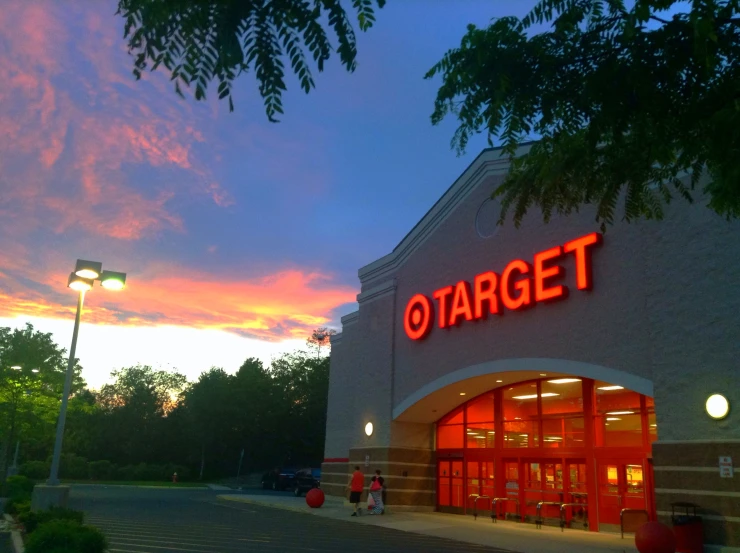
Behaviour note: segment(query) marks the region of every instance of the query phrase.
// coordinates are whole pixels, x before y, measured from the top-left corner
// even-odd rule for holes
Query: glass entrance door
[[[537,513],[537,506],[539,502],[552,503],[558,503],[558,508],[551,505],[543,505],[540,514],[545,518],[555,518],[559,516],[559,505],[564,503],[564,479],[562,463],[552,460],[542,460],[542,462],[524,462],[525,478],[524,498],[525,506],[524,512],[531,517],[535,517]]]
[[[464,495],[463,464],[463,460],[438,460],[438,503],[440,508],[462,508],[464,505],[463,493]]]
[[[605,461],[600,463],[598,472],[599,506],[599,524],[620,525],[620,511],[625,508],[634,509],[647,509],[647,505],[645,489],[645,468],[641,459],[631,460]]]
[[[470,495],[475,494],[482,496],[488,496],[488,500],[480,500],[478,503],[478,509],[488,509],[490,506],[490,501],[495,497],[494,478],[494,461],[467,461],[467,488],[466,492],[467,504],[468,509],[473,509],[475,498],[471,498]]]

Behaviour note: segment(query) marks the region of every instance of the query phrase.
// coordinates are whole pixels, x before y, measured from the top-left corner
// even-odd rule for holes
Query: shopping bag
[[[368,494],[368,509],[375,507],[375,501],[372,495]]]

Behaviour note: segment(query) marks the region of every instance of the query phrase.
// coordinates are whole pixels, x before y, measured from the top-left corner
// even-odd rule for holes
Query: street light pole
[[[50,474],[47,485],[52,486],[56,486],[60,484],[58,476],[63,438],[66,419],[66,413],[73,375],[75,360],[75,354],[80,322],[82,308],[84,301],[85,290],[79,290],[77,309],[73,334],[64,387],[61,407],[57,423],[55,443]]]
[[[74,371],[76,348],[82,309],[86,290],[91,290],[95,281],[100,281],[102,287],[113,290],[120,290],[124,288],[126,280],[126,273],[102,270],[102,263],[98,262],[78,259],[74,271],[69,276],[67,286],[79,293],[72,341],[65,380],[61,405],[56,430],[56,435],[49,480],[44,484],[36,485],[33,490],[31,507],[34,511],[47,509],[53,506],[59,506],[66,507],[69,494],[69,487],[60,485],[59,476],[60,462],[68,402],[71,389]]]

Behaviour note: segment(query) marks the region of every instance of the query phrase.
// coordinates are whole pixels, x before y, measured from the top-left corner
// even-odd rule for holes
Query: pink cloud
[[[121,239],[137,239],[166,230],[183,231],[183,221],[170,207],[172,197],[191,197],[193,192],[210,198],[217,206],[233,205],[233,199],[211,174],[206,161],[194,154],[193,145],[206,142],[204,136],[182,112],[184,104],[173,107],[173,94],[154,96],[156,104],[146,104],[141,94],[144,86],[164,86],[161,79],[151,79],[146,83],[135,83],[130,73],[130,61],[120,36],[121,18],[103,18],[84,3],[59,5],[47,2],[24,0],[5,4],[0,15],[0,29],[7,47],[0,57],[0,80],[8,85],[0,89],[0,164],[5,179],[0,204],[14,202],[14,209],[24,212],[29,220],[43,221],[51,212],[56,232],[64,232],[79,221],[81,227]],[[151,175],[147,182],[134,181],[126,175],[136,166]],[[132,94],[122,97],[119,86],[125,86]],[[86,70],[80,59],[90,64]]]

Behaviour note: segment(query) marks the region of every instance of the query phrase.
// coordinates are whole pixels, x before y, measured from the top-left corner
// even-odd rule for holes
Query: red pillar
[[[583,391],[584,431],[584,442],[586,449],[586,478],[588,498],[588,515],[589,531],[598,532],[598,495],[596,459],[594,454],[595,444],[594,426],[595,412],[594,381],[590,379],[582,379]]]

